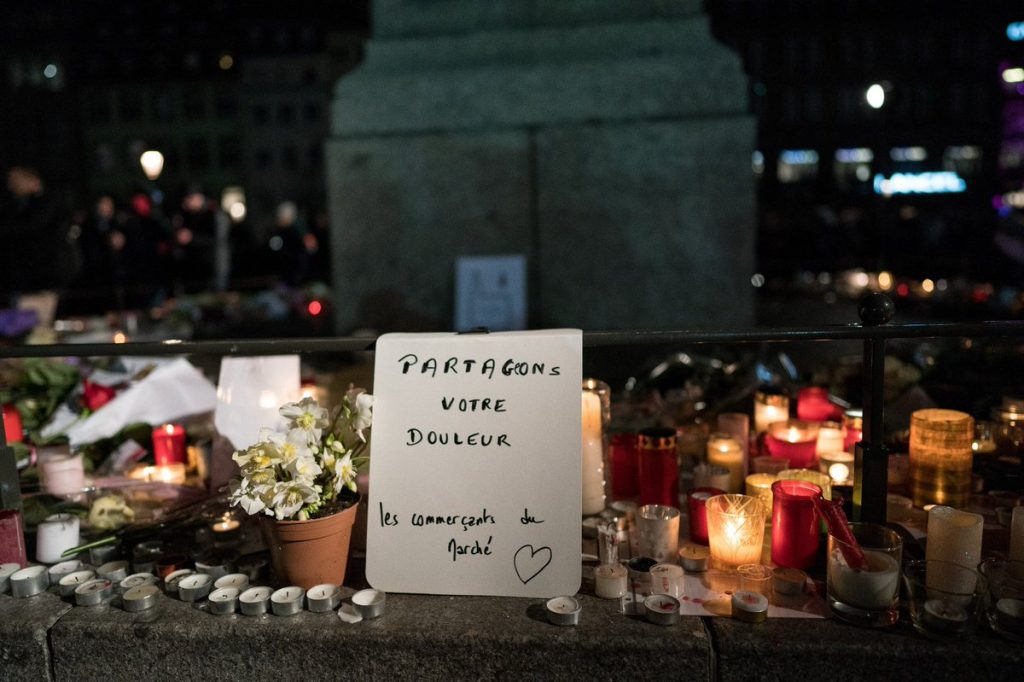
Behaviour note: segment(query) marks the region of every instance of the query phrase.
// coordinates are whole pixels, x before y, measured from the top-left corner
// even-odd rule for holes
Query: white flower
[[[283,520],[295,514],[305,505],[315,502],[319,498],[320,490],[318,486],[299,480],[279,483],[274,488],[274,494],[271,505],[275,516],[278,520]]]
[[[334,487],[335,494],[341,491],[342,487],[348,487],[351,491],[356,491],[356,471],[352,461],[351,454],[347,454],[335,462],[333,468],[335,476]]]
[[[232,505],[240,506],[247,514],[252,515],[264,510],[266,507],[265,493],[272,489],[272,486],[250,486],[248,479],[235,479],[230,483],[231,493],[229,499]]]
[[[360,439],[365,442],[365,437],[362,432],[372,425],[372,408],[376,397],[363,391],[355,396],[353,408],[354,415],[351,423],[351,427],[358,435]]]
[[[300,479],[312,482],[323,470],[318,464],[315,457],[311,456],[301,456],[295,458],[286,468],[296,479]]]
[[[281,450],[272,443],[260,442],[242,451],[236,451],[231,457],[243,471],[251,471],[268,468],[282,462]]]
[[[285,434],[264,428],[260,432],[260,439],[266,443],[272,444],[280,453],[280,463],[287,468],[298,458],[314,457],[314,455],[304,431],[295,428]]]
[[[319,406],[315,399],[308,397],[296,403],[290,403],[280,407],[279,414],[289,420],[290,428],[299,430],[305,433],[309,444],[319,442],[323,430],[328,424],[328,410]]]

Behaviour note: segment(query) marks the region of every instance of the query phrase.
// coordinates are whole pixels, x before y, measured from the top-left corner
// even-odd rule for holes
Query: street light
[[[867,88],[865,95],[868,105],[874,109],[879,109],[884,105],[885,99],[885,88],[880,83],[875,83]]]
[[[140,163],[145,176],[151,181],[156,181],[163,169],[164,163],[164,157],[161,152],[154,150],[147,150],[140,155]]]

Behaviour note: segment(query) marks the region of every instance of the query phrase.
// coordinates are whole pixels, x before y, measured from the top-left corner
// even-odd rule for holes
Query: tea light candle
[[[184,464],[186,460],[186,445],[185,441],[186,433],[184,427],[178,424],[164,424],[153,429],[152,436],[154,459],[155,465],[159,467],[174,464]]]
[[[702,573],[707,571],[710,553],[707,547],[687,545],[679,549],[679,555],[680,561],[685,572],[692,573]]]
[[[841,450],[832,450],[823,452],[819,450],[819,468],[821,472],[829,476],[833,484],[838,485],[849,485],[852,481],[852,476],[854,468],[854,455]]]
[[[764,532],[765,514],[761,503],[757,498],[744,495],[727,494],[710,498],[706,503],[711,560],[717,567],[730,568],[749,563],[758,563],[761,555]]]
[[[156,466],[141,466],[131,470],[128,475],[129,479],[151,482],[180,485],[184,483],[186,479],[186,468],[184,463],[173,463],[168,465]]]
[[[61,577],[58,584],[59,588],[59,592],[62,597],[68,597],[73,595],[77,587],[95,578],[95,571],[91,569],[82,569],[65,575]]]
[[[129,565],[127,561],[123,560],[114,560],[103,564],[97,568],[97,575],[101,578],[105,578],[113,582],[119,582],[127,577]]]
[[[84,468],[82,455],[60,454],[49,454],[40,458],[39,467],[39,472],[43,489],[47,493],[57,496],[73,495],[81,492],[84,487]]]
[[[772,590],[777,604],[785,606],[793,605],[803,598],[804,589],[808,576],[803,570],[779,567],[772,570]]]
[[[37,546],[36,557],[39,562],[50,564],[59,562],[64,551],[80,545],[79,533],[80,523],[79,517],[72,514],[63,513],[49,516],[37,527]]]
[[[71,559],[55,564],[48,569],[49,582],[51,585],[58,584],[61,578],[66,575],[84,568],[82,561],[77,559]]]
[[[232,514],[228,512],[219,517],[211,524],[210,529],[215,543],[231,543],[237,541],[241,533],[241,522]]]
[[[759,499],[764,507],[765,510],[766,520],[770,519],[772,506],[772,495],[771,486],[777,480],[775,474],[765,473],[755,473],[746,477],[746,495]]]
[[[351,600],[354,607],[365,620],[373,619],[383,615],[385,610],[386,598],[386,594],[381,591],[373,589],[364,589],[354,594]]]
[[[97,547],[90,548],[89,553],[89,563],[94,566],[100,566],[112,560],[118,556],[119,548],[116,542],[112,544],[104,545]]]
[[[709,465],[723,467],[729,471],[729,483],[725,491],[732,493],[742,492],[745,469],[745,463],[743,450],[740,444],[728,434],[716,433],[710,436],[707,445],[707,461]]]
[[[845,435],[840,424],[833,422],[824,422],[819,426],[816,444],[816,451],[819,457],[824,453],[839,452],[845,452]]]
[[[604,445],[603,426],[603,402],[602,391],[606,396],[611,389],[602,382],[592,379],[587,379],[583,381],[582,402],[582,515],[597,514],[605,508]]]
[[[0,564],[0,593],[6,592],[10,585],[10,577],[22,568],[21,564],[11,562]]]
[[[186,577],[191,575],[195,575],[195,571],[191,569],[183,569],[185,568],[173,571],[164,577],[164,590],[169,594],[177,594],[180,581]]]
[[[717,425],[718,431],[725,433],[732,437],[742,448],[745,462],[749,462],[750,430],[750,417],[746,414],[732,412],[734,413],[720,413],[717,419]]]
[[[915,411],[911,417],[909,452],[913,497],[916,507],[931,503],[956,507],[966,507],[971,488],[973,453],[971,446],[973,440],[974,420],[970,415],[959,411],[940,409],[926,409]]]
[[[561,626],[574,626],[578,624],[581,612],[581,606],[577,600],[569,596],[561,596],[549,599],[545,604],[548,620],[553,624]]]
[[[265,576],[269,565],[269,558],[266,554],[260,553],[255,553],[240,557],[236,564],[236,570],[241,573],[245,574],[251,582],[258,581]]]
[[[230,571],[230,565],[228,560],[224,557],[217,555],[210,555],[195,559],[195,564],[196,572],[209,575],[214,579],[227,575]]]
[[[179,553],[174,555],[165,555],[159,558],[155,564],[156,575],[162,579],[166,579],[169,575],[187,567],[189,561],[187,556]]]
[[[241,593],[239,597],[239,606],[242,614],[248,616],[258,616],[266,613],[271,595],[274,591],[269,587],[261,586],[250,588]]]
[[[758,434],[767,432],[771,424],[787,420],[789,416],[789,398],[780,392],[768,390],[763,390],[755,393],[754,416],[754,430]]]
[[[667,626],[677,624],[681,617],[679,600],[673,596],[665,594],[655,594],[645,598],[644,603],[645,615],[648,621],[654,624]]]
[[[600,565],[594,569],[595,582],[595,595],[604,599],[618,599],[626,593],[627,585],[627,569],[619,563]]]
[[[218,577],[214,583],[214,588],[232,588],[237,589],[241,592],[249,587],[249,578],[245,574],[239,573],[233,573]]]
[[[306,593],[306,602],[308,610],[315,613],[322,613],[332,611],[339,606],[341,599],[341,592],[339,586],[332,584],[320,584],[312,587]]]
[[[981,515],[961,511],[945,506],[936,506],[928,512],[926,551],[926,560],[948,562],[960,565],[975,571],[981,559],[982,540],[984,520]],[[976,579],[973,574],[954,570],[948,570],[941,564],[929,565],[926,577],[927,587],[954,593],[970,594],[976,589]]]
[[[1003,598],[997,600],[995,604],[995,609],[997,621],[1008,631],[1019,633],[1024,632],[1024,600],[1011,598]]]
[[[122,579],[118,584],[119,591],[123,593],[133,588],[145,585],[156,585],[157,579],[154,575],[147,573],[136,573]]]
[[[304,591],[301,587],[295,586],[288,586],[273,592],[270,598],[272,611],[277,616],[291,616],[300,612],[303,607]]]
[[[24,598],[33,596],[44,592],[49,585],[47,570],[45,566],[28,566],[17,571],[10,575],[10,584],[12,596],[16,598]]]
[[[652,567],[650,571],[651,587],[652,594],[663,594],[678,598],[682,594],[683,590],[681,582],[684,576],[683,569],[677,564],[659,563]]]
[[[762,594],[755,592],[740,590],[734,593],[731,598],[732,615],[735,619],[750,623],[763,623],[767,618],[769,600]]]
[[[228,615],[232,614],[236,611],[240,590],[232,587],[224,587],[213,590],[209,595],[208,600],[208,605],[210,612],[216,615]]]
[[[964,607],[947,600],[938,598],[926,600],[923,605],[922,620],[926,628],[931,631],[942,634],[956,634],[962,631],[969,617],[969,613]]]
[[[143,611],[151,608],[156,605],[159,593],[159,588],[153,584],[143,584],[131,588],[122,595],[122,605],[125,611],[134,613]]]
[[[689,524],[689,537],[692,542],[704,545],[708,544],[707,518],[705,506],[707,499],[719,494],[725,494],[725,490],[707,487],[691,489],[687,495],[688,520]]]
[[[832,479],[826,474],[816,471],[808,469],[788,469],[778,473],[776,480],[779,481],[791,480],[808,482],[818,486],[822,492],[822,496],[827,500],[831,500],[832,484]]]
[[[202,599],[208,595],[212,586],[213,578],[207,574],[196,573],[182,578],[178,581],[178,595],[180,600],[187,602],[193,602]]]
[[[114,590],[114,586],[111,580],[104,578],[95,578],[80,585],[74,590],[75,600],[77,606],[94,606],[102,604],[112,598]]]
[[[817,458],[817,441],[819,425],[814,423],[797,420],[789,420],[784,422],[778,422],[771,425],[765,438],[765,444],[769,452],[773,457],[788,458],[792,467],[797,468],[802,468],[814,466]]]
[[[699,488],[714,488],[724,490],[728,489],[731,484],[732,476],[729,470],[723,467],[709,464],[700,464],[694,467],[693,474],[694,487]]]

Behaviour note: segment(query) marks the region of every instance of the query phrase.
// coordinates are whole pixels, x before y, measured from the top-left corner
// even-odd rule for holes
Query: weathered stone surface
[[[970,680],[1019,680],[1024,662],[1024,648],[983,631],[969,638],[947,642],[936,642],[917,634],[908,623],[889,629],[862,629],[831,620],[775,619],[759,625],[751,625],[724,618],[714,618],[710,623],[716,654],[718,680],[784,681],[825,679],[834,680],[927,680],[936,682]]]
[[[544,621],[541,601],[513,599],[388,595],[388,612],[380,619],[348,626],[334,615],[303,613],[293,617],[215,616],[171,598],[163,598],[156,610],[135,616],[111,607],[79,608],[66,615],[52,632],[57,680],[136,680],[243,679],[247,680],[316,679],[485,679],[499,677],[610,679],[628,676],[632,679],[663,679],[668,670],[675,678],[708,679],[710,658],[706,633],[700,619],[687,619],[676,627],[664,628],[620,615],[612,603],[584,596],[581,624],[574,628],[559,628]]]
[[[453,265],[458,255],[522,253],[529,249],[528,154],[526,133],[510,132],[452,136],[446,134],[357,140],[336,140],[328,143],[331,211],[336,236],[332,241],[337,312],[346,329],[355,323],[382,330],[424,331],[450,328],[453,308]]]
[[[753,122],[745,117],[704,119],[683,125],[669,122],[556,128],[537,133],[541,292],[546,322],[590,329],[669,328],[742,325],[752,322],[753,298],[749,279],[754,267],[753,179],[748,172],[746,148],[753,135]]]
[[[30,598],[16,599],[7,595],[0,595],[0,680],[7,682],[51,680],[51,663],[47,635],[49,630],[70,607],[53,594],[45,593]]]

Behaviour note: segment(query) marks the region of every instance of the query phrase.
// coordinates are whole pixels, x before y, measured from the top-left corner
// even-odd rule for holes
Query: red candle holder
[[[840,421],[843,411],[841,407],[831,402],[828,390],[822,387],[811,386],[800,389],[797,400],[797,415],[799,419],[809,421]]]
[[[638,449],[637,434],[625,432],[611,434],[609,444],[609,456],[611,471],[611,496],[613,500],[630,499],[636,498],[639,494]]]
[[[700,487],[689,490],[688,495],[689,536],[691,541],[703,545],[709,545],[707,523],[706,500],[716,495],[725,494],[725,491],[711,487]]]
[[[844,440],[844,447],[847,452],[852,452],[853,446],[862,440],[863,422],[863,412],[859,409],[852,409],[846,411],[843,416],[842,423],[845,435]]]
[[[638,462],[640,505],[652,504],[674,507],[679,506],[678,475],[678,467],[676,449],[676,435],[673,429],[653,428],[641,431],[638,437]]]
[[[815,468],[817,460],[817,439],[819,426],[815,423],[798,420],[790,420],[772,424],[764,440],[765,446],[772,457],[789,459],[791,468]]]
[[[174,464],[183,464],[187,462],[186,451],[186,433],[183,426],[176,424],[165,424],[154,428],[152,436],[153,444],[154,462],[157,467]]]
[[[22,421],[19,412],[13,403],[2,404],[2,410],[3,424],[7,443],[22,443],[24,438]]]
[[[814,565],[819,544],[819,527],[814,500],[822,495],[821,487],[807,481],[789,480],[775,481],[772,487],[773,500],[771,544],[771,559],[776,565],[789,568],[807,569]]]

